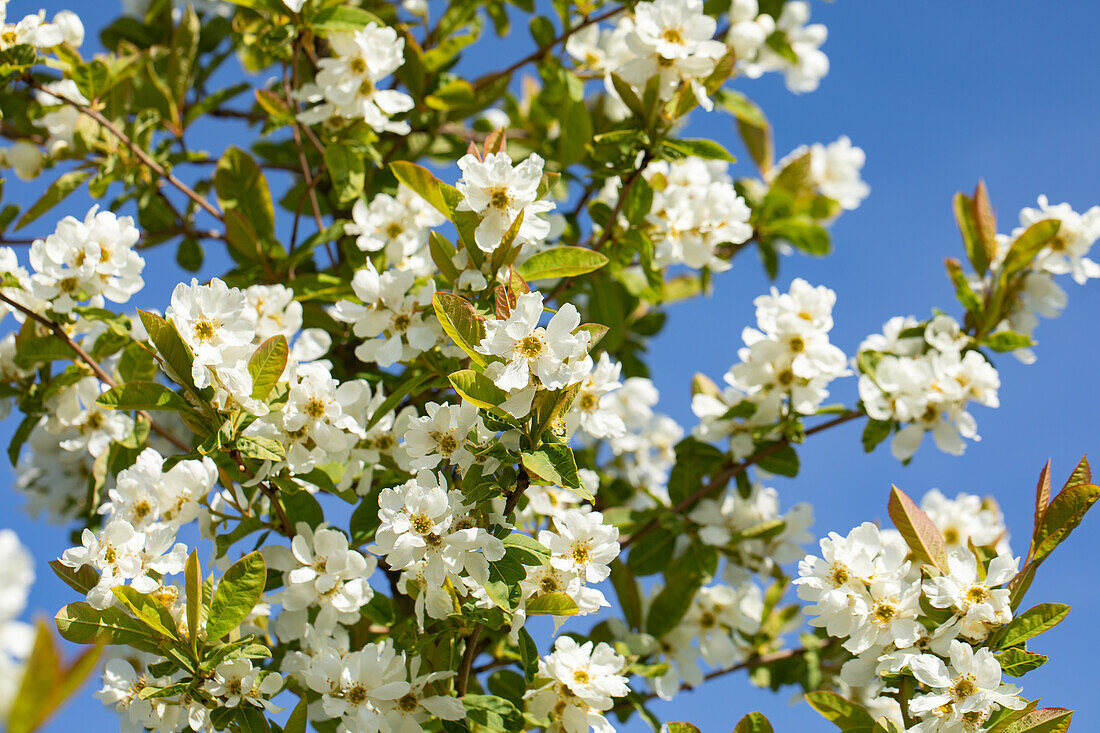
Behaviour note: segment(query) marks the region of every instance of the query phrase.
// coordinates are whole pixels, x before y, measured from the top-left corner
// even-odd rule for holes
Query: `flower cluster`
[[[828,36],[826,26],[819,24],[806,25],[810,15],[810,4],[801,0],[792,0],[784,3],[779,17],[759,12],[758,0],[733,0],[729,13],[730,28],[726,41],[735,50],[739,69],[750,78],[757,78],[768,72],[784,72],[786,86],[790,91],[798,93],[816,91],[820,81],[829,71],[829,58],[819,49]]]
[[[835,141],[826,145],[815,143],[810,146],[799,146],[777,163],[775,170],[781,171],[790,163],[808,155],[807,183],[816,189],[820,194],[837,202],[843,210],[855,210],[870,193],[870,188],[861,178],[861,173],[866,157],[862,149],[852,145],[848,136],[841,136]]]
[[[402,270],[408,270],[418,277],[430,274],[435,269],[428,251],[429,230],[444,223],[444,217],[422,198],[401,183],[395,194],[379,193],[369,203],[358,199],[352,209],[353,222],[344,225],[344,234],[355,235],[357,248],[365,252],[384,252],[387,266]]]
[[[938,315],[922,327],[914,319],[897,317],[887,322],[883,334],[871,336],[860,345],[859,357],[862,373],[859,380],[859,393],[868,415],[875,420],[896,422],[901,426],[891,442],[892,453],[901,460],[908,460],[916,452],[926,432],[931,432],[938,448],[948,453],[961,454],[965,448],[964,438],[978,440],[977,423],[966,409],[971,401],[989,407],[997,407],[1000,381],[996,368],[978,351],[969,348],[970,340],[951,316]]]
[[[978,498],[965,494],[949,501],[936,491],[922,502],[935,510],[929,516],[954,546],[946,556],[946,566],[923,573],[919,564],[908,558],[909,550],[901,534],[866,522],[843,537],[834,532],[820,542],[822,557],[809,555],[799,563],[798,595],[809,604],[810,624],[824,628],[829,636],[843,640],[843,648],[854,656],[841,669],[842,682],[878,697],[882,708],[901,725],[900,713],[880,678],[907,672],[922,686],[909,702],[909,710],[922,720],[917,730],[941,733],[977,730],[1000,707],[1013,709],[1024,707],[1017,686],[1002,683],[1000,663],[989,648],[981,648],[995,631],[1013,619],[1006,584],[1018,571],[1018,560],[1010,555],[1006,544],[997,549],[993,543],[1003,539],[1004,529],[990,511],[982,518],[967,514]],[[972,528],[969,546],[959,544],[960,534]],[[976,546],[989,551],[976,555]]]
[[[529,710],[536,716],[549,721],[547,733],[584,733],[591,730],[600,733],[611,733],[615,730],[601,713],[610,709],[614,703],[614,699],[628,694],[627,678],[623,674],[626,660],[606,643],[595,644],[590,641],[579,644],[569,636],[557,638],[553,652],[539,660],[537,677],[543,681],[542,686],[527,692],[525,696]]]
[[[788,293],[781,294],[774,286],[770,295],[760,296],[754,300],[758,329],[746,328],[742,335],[746,345],[737,352],[742,361],[732,367],[724,377],[728,386],[722,393],[712,384],[693,395],[692,408],[701,421],[694,432],[699,439],[711,442],[729,435],[731,451],[738,460],[751,454],[756,440],[755,433],[769,433],[769,427],[792,415],[813,415],[828,395],[827,384],[849,373],[843,352],[829,341],[835,292],[823,286],[813,287],[800,278],[792,282]]]
[[[107,518],[101,530],[84,529],[81,546],[66,550],[61,559],[63,564],[76,570],[87,565],[99,573],[98,583],[87,592],[87,600],[94,608],[105,609],[116,603],[112,588],[127,584],[142,593],[154,593],[162,588],[162,576],[182,572],[187,553],[185,544],[174,541],[179,528],[197,518],[201,502],[212,489],[217,479],[217,468],[210,459],[179,461],[164,471],[164,458],[152,448],[145,448],[132,466],[119,472],[115,487],[109,491],[109,499],[100,510]]]
[[[456,187],[463,196],[459,211],[470,211],[478,215],[479,221],[474,233],[474,240],[481,251],[491,253],[501,245],[505,234],[522,215],[521,222],[515,238],[515,244],[530,245],[543,241],[550,232],[550,223],[543,215],[554,208],[554,203],[543,199],[540,190],[543,174],[544,160],[534,153],[516,166],[507,152],[496,152],[480,157],[471,152],[460,158],[457,164],[463,174]]]
[[[299,114],[299,119],[307,124],[328,123],[340,126],[342,121],[363,121],[376,132],[409,133],[408,122],[391,120],[394,116],[411,110],[414,104],[411,97],[400,91],[380,87],[380,83],[404,63],[404,41],[393,28],[370,23],[360,30],[330,34],[328,41],[334,56],[320,59],[318,63],[319,70],[313,83],[303,85],[298,95],[306,102],[315,105]]]

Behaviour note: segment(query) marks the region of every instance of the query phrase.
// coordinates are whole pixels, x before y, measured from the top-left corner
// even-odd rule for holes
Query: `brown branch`
[[[95,359],[66,333],[60,324],[45,317],[0,293],[0,301],[4,302],[51,331],[54,335],[63,341],[74,354],[90,368],[95,376],[104,384],[111,388],[116,387],[116,382],[98,363]],[[170,431],[153,420],[147,411],[137,411],[137,413],[149,422],[151,430],[159,434],[185,453],[192,450],[190,445],[179,438]]]
[[[473,82],[474,89],[479,89],[504,76],[510,75],[521,67],[538,59],[546,54],[557,45],[565,42],[573,35],[584,28],[612,17],[626,10],[626,6],[621,6],[600,14],[586,18],[576,25],[568,29],[545,46],[541,47],[502,70],[484,75]]]
[[[466,694],[469,678],[475,656],[476,658],[478,642],[483,628],[481,624],[477,624],[466,640],[466,647],[460,665],[456,679],[455,687],[457,696],[462,697]]]
[[[292,525],[278,496],[278,490],[265,481],[259,484],[261,490],[268,498],[282,526],[283,532],[287,537],[292,538],[295,536],[294,526]]]
[[[730,479],[743,472],[749,467],[774,454],[791,443],[787,437],[775,442],[740,462],[734,463],[727,463],[725,468],[710,481],[666,511],[679,515],[696,502],[725,485]],[[860,411],[853,411],[804,431],[806,437],[866,415]],[[621,541],[620,546],[624,549],[655,530],[660,524],[659,517],[655,516],[638,530]]]
[[[224,221],[224,216],[203,197],[152,158],[138,145],[110,121],[95,109],[62,96],[58,98],[95,121],[128,147],[139,160],[157,175],[166,180],[194,202],[220,221]],[[24,79],[31,88],[46,91],[42,85],[34,79],[28,77]]]
[[[521,466],[518,472],[516,489],[509,495],[503,514],[506,519],[515,508],[524,493],[530,485],[530,478],[525,468]]]

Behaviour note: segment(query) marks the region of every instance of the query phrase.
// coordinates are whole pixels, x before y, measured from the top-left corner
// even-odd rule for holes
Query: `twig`
[[[509,495],[503,514],[504,517],[508,517],[516,507],[521,497],[530,485],[530,478],[525,468],[521,466],[518,472],[516,489]]]
[[[557,45],[566,41],[573,35],[584,28],[591,25],[610,18],[626,10],[626,6],[621,6],[600,14],[586,18],[576,25],[571,27],[558,36],[545,46],[539,48],[527,56],[515,62],[503,70],[484,75],[473,82],[474,89],[479,89],[500,78],[511,74],[518,69],[527,64],[536,60],[548,52]]]
[[[170,183],[198,205],[220,221],[224,221],[224,215],[213,206],[204,198],[149,156],[146,152],[99,112],[86,105],[61,96],[61,100],[97,122],[128,147],[139,160],[156,174]],[[29,77],[24,80],[32,88],[49,92],[35,80]]]
[[[265,481],[259,484],[261,490],[268,498],[275,511],[283,529],[283,533],[290,538],[295,537],[295,531],[282,505],[278,495],[278,490]]]
[[[455,689],[458,697],[463,697],[466,692],[473,661],[476,655],[477,645],[479,639],[483,628],[479,622],[474,628],[466,640],[466,647],[460,665],[456,679]]]
[[[674,514],[679,514],[696,502],[723,486],[733,477],[743,472],[749,467],[772,455],[790,444],[790,439],[783,438],[740,462],[736,463],[728,463],[726,468],[719,473],[709,482],[667,510]],[[853,411],[805,431],[805,436],[809,436],[866,415],[860,411]],[[655,516],[638,530],[621,541],[620,546],[624,549],[654,531],[660,524],[659,518]]]
[[[60,324],[45,317],[0,293],[0,301],[4,302],[51,331],[54,335],[63,341],[74,354],[90,368],[96,377],[110,388],[114,388],[117,382],[77,343],[64,330]],[[137,411],[137,413],[149,422],[151,430],[159,434],[185,453],[192,450],[191,446],[152,419],[147,411]]]

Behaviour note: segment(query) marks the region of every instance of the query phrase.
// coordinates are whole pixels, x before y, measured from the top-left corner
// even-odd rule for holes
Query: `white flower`
[[[544,160],[535,153],[514,167],[510,156],[505,152],[488,154],[483,161],[472,154],[465,155],[457,162],[464,175],[455,185],[464,197],[457,209],[472,211],[480,216],[480,221],[475,231],[475,241],[479,249],[487,253],[492,252],[500,245],[504,235],[522,211],[523,219],[515,243],[541,242],[549,234],[550,225],[541,215],[555,208],[552,202],[538,199],[538,190],[542,177]]]
[[[388,265],[401,270],[409,270],[418,275],[427,275],[435,266],[427,254],[428,238],[431,229],[444,223],[444,216],[421,197],[401,183],[394,196],[383,193],[377,195],[368,203],[358,199],[352,209],[353,222],[344,224],[345,234],[357,236],[356,243],[360,250],[368,252],[384,251]]]
[[[412,272],[390,269],[380,274],[369,259],[364,268],[356,272],[352,281],[353,290],[363,305],[346,300],[338,302],[331,313],[335,319],[352,324],[354,335],[365,339],[354,352],[360,360],[383,367],[389,366],[399,361],[406,361],[435,346],[442,336],[438,321],[429,307],[434,293],[434,281],[430,280],[417,291],[414,284],[415,276]]]
[[[911,712],[926,718],[937,718],[948,724],[942,731],[962,731],[964,722],[984,722],[997,706],[1013,709],[1024,708],[1025,702],[1016,696],[1021,692],[1017,686],[1002,683],[1000,664],[989,649],[974,650],[970,645],[954,640],[950,647],[950,667],[937,657],[929,654],[922,655],[911,661],[909,666],[918,681],[932,689],[930,693],[914,697],[909,704]]]
[[[977,547],[996,546],[1007,554],[1008,549],[1003,515],[993,500],[984,501],[976,495],[961,493],[953,499],[948,499],[937,489],[932,489],[921,498],[920,506],[938,528],[943,536],[948,550],[968,548],[972,544]]]
[[[504,391],[520,390],[528,386],[533,374],[546,389],[559,389],[582,379],[588,365],[582,362],[586,355],[589,338],[588,333],[583,331],[575,333],[580,320],[576,307],[569,303],[564,304],[544,328],[538,325],[543,309],[543,295],[537,291],[520,295],[514,309],[507,319],[485,319],[486,336],[475,348],[481,353],[502,358],[504,362],[495,362],[486,373]],[[584,367],[583,374],[578,367]]]
[[[618,438],[625,434],[626,426],[621,415],[615,409],[615,403],[609,393],[622,387],[619,377],[621,370],[621,364],[611,361],[606,353],[602,353],[593,370],[581,384],[565,418],[567,433],[572,434],[579,429],[592,438]]]
[[[615,653],[611,646],[602,642],[595,645],[590,641],[580,646],[571,637],[561,636],[555,642],[554,651],[539,660],[538,676],[549,681],[542,687],[528,691],[524,696],[532,712],[540,718],[552,713],[552,724],[549,730],[582,733],[593,730],[603,733],[613,733],[613,728],[598,712],[612,708],[615,697],[622,697],[628,694],[627,678],[621,674],[626,664],[625,658]]]
[[[609,565],[620,553],[618,528],[604,523],[602,513],[595,511],[586,512],[579,509],[569,509],[552,518],[554,530],[544,530],[539,533],[539,541],[551,550],[550,564],[559,570],[574,573],[588,583],[597,583],[606,579],[610,572]]]
[[[848,136],[841,136],[834,142],[827,145],[816,143],[809,147],[800,146],[786,156],[776,165],[775,170],[782,170],[789,163],[809,152],[809,180],[817,187],[821,194],[838,202],[843,209],[855,210],[869,194],[871,188],[859,177],[867,156],[862,149],[852,145]]]
[[[1036,261],[1038,268],[1055,275],[1070,274],[1078,284],[1084,284],[1089,279],[1100,277],[1100,266],[1087,256],[1092,246],[1100,236],[1100,206],[1094,206],[1082,214],[1077,214],[1068,203],[1050,205],[1046,196],[1039,196],[1038,209],[1024,208],[1019,215],[1021,227],[1011,234],[1015,239],[1028,227],[1041,220],[1054,219],[1061,223],[1054,243],[1040,251]]]
[[[976,641],[984,640],[991,629],[1004,625],[1011,620],[1010,590],[997,587],[1006,584],[1018,571],[1018,560],[1006,555],[998,555],[990,563],[984,579],[979,574],[977,559],[969,549],[961,548],[952,552],[948,557],[948,574],[928,579],[923,584],[924,592],[931,604],[938,608],[953,608],[961,617],[960,633],[967,638]]]
[[[15,142],[9,147],[0,149],[0,167],[10,167],[18,179],[25,181],[35,180],[41,171],[46,159],[40,147],[33,143],[21,140]]]
[[[469,435],[471,431],[485,432],[476,405],[469,403],[458,405],[443,405],[433,402],[425,404],[426,415],[411,421],[404,435],[406,449],[416,469],[435,468],[441,460],[461,467],[464,471],[476,460],[470,449]]]
[[[797,60],[793,61],[764,43],[756,48],[756,58],[747,57],[739,60],[739,66],[749,78],[757,78],[767,71],[784,71],[786,87],[796,93],[814,91],[829,69],[829,58],[819,49],[827,37],[827,29],[821,24],[806,25],[810,14],[810,5],[802,0],[793,0],[785,3],[779,18],[774,21],[767,15],[761,15],[756,19],[765,38],[774,33],[782,34]]]
[[[276,673],[270,673],[260,676],[261,670],[254,668],[250,659],[236,659],[222,662],[215,667],[213,678],[206,680],[203,686],[204,691],[220,699],[221,704],[227,707],[236,707],[244,703],[278,712],[279,708],[274,707],[266,698],[278,692],[282,686],[282,677]]]
[[[97,533],[85,528],[82,534],[83,547],[76,547],[66,550],[60,558],[62,564],[75,569],[88,565],[101,573],[98,584],[87,593],[87,601],[96,608],[104,609],[112,605],[114,598],[111,590],[114,586],[121,585],[127,580],[138,577],[143,572],[142,550],[146,540],[144,533],[136,532],[127,521],[119,519],[110,522]]]
[[[359,609],[373,598],[373,591],[366,581],[378,565],[373,556],[366,556],[349,548],[347,536],[322,524],[313,530],[304,522],[299,522],[290,547],[272,546],[265,547],[265,556],[272,568],[283,572],[284,588],[272,599],[289,611],[303,610],[316,605],[320,610],[315,624],[322,628],[333,628],[335,622],[353,623],[359,616]]]
[[[310,687],[321,694],[324,713],[329,717],[341,719],[350,730],[381,730],[381,709],[388,709],[410,691],[404,655],[396,652],[391,639],[384,639],[341,657],[335,654],[325,655],[316,660],[306,678]]]
[[[248,361],[254,350],[254,333],[251,321],[245,314],[247,303],[244,293],[236,288],[230,288],[220,279],[214,278],[208,285],[200,285],[193,279],[190,285],[179,283],[173,291],[170,305],[166,311],[166,317],[174,323],[182,338],[194,355],[191,377],[198,388],[213,386],[215,390],[215,405],[220,409],[226,409],[233,400],[259,414],[263,413],[256,401],[251,399],[252,379],[247,367]]]
[[[720,668],[728,667],[745,658],[750,647],[736,632],[751,636],[759,631],[763,607],[763,599],[758,586],[748,583],[736,589],[727,585],[714,585],[701,588],[693,599],[692,604],[680,625],[698,639],[703,658],[710,664]]]
[[[299,114],[299,118],[308,124],[323,122],[334,116],[346,119],[363,119],[374,131],[407,134],[410,128],[407,122],[394,122],[390,117],[411,110],[415,102],[408,95],[393,89],[382,88],[381,82],[403,64],[404,41],[393,28],[371,22],[358,31],[331,33],[327,40],[335,56],[318,60],[319,70],[313,84],[302,85],[301,95],[308,101],[321,103]]]
[[[702,82],[714,69],[717,61],[726,51],[725,44],[713,39],[717,21],[704,13],[702,0],[655,0],[636,4],[631,30],[625,37],[625,44],[634,57],[624,63],[619,70],[620,75],[638,89],[644,89],[650,78],[659,77],[661,98],[669,99],[682,82],[688,82],[701,107],[708,110],[713,108]]]
[[[145,261],[132,249],[140,235],[130,217],[118,217],[110,211],[98,211],[98,207],[93,207],[82,221],[70,216],[60,220],[54,233],[41,240],[34,240],[28,256],[33,269],[32,286],[34,296],[51,301],[51,308],[58,312],[67,313],[80,302],[99,296],[116,303],[124,303],[145,284],[140,276]]]

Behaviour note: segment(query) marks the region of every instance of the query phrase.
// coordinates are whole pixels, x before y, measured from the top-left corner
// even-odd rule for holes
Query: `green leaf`
[[[671,631],[679,624],[690,607],[697,591],[703,585],[704,576],[691,573],[670,573],[666,574],[667,584],[651,602],[646,618],[645,627],[646,632],[658,638]]]
[[[274,439],[260,436],[239,436],[235,442],[236,449],[243,455],[261,461],[271,461],[278,462],[285,459],[285,448],[280,442]]]
[[[158,383],[152,382],[132,381],[112,388],[105,392],[96,400],[96,404],[110,409],[126,411],[148,410],[169,411],[193,411],[188,402],[176,392]]]
[[[197,392],[192,374],[193,355],[173,323],[152,312],[139,310],[139,315],[151,341],[157,350],[168,370],[168,374],[174,381]]]
[[[1052,244],[1059,232],[1061,224],[1060,220],[1046,219],[1033,224],[1016,238],[1005,257],[1002,269],[1002,277],[1006,278],[1028,266],[1042,249]]]
[[[179,637],[175,622],[168,609],[150,594],[142,593],[129,586],[121,585],[111,589],[115,597],[134,614],[136,618],[156,632],[170,639],[179,641]]]
[[[669,475],[668,490],[671,501],[676,504],[684,500],[702,487],[704,478],[718,471],[726,462],[726,455],[714,446],[688,437],[675,446],[676,461]]]
[[[784,446],[766,456],[757,462],[757,466],[763,470],[773,474],[790,477],[797,476],[800,469],[800,460],[794,448],[788,444]],[[767,449],[764,445],[761,450]]]
[[[219,639],[238,627],[260,600],[266,581],[266,565],[262,555],[258,552],[252,552],[236,562],[227,569],[217,587],[212,599],[208,616],[207,637],[212,640]]]
[[[556,443],[548,443],[533,451],[526,451],[521,454],[521,460],[524,467],[535,476],[559,486],[570,489],[588,501],[594,501],[594,497],[581,485],[575,460],[572,450],[567,445]]]
[[[693,724],[685,722],[667,722],[666,726],[668,733],[701,733],[701,730]],[[739,733],[736,730],[735,733]]]
[[[1072,718],[1073,711],[1062,708],[1040,708],[1029,713],[1005,729],[1004,733],[1063,733],[1069,729]]]
[[[364,156],[345,143],[340,142],[327,145],[324,150],[324,160],[332,182],[333,190],[339,203],[344,204],[358,199],[362,194],[364,190],[366,176],[366,168]],[[344,8],[350,10],[354,8]]]
[[[772,726],[765,716],[759,712],[752,712],[743,717],[734,728],[733,733],[774,733]]]
[[[285,335],[279,334],[269,338],[262,343],[251,356],[248,365],[248,369],[253,383],[252,398],[265,401],[282,375],[286,367],[289,353],[288,344]]]
[[[668,564],[672,557],[676,541],[675,535],[667,530],[659,529],[644,537],[631,547],[627,562],[627,566],[637,575],[642,576],[651,575],[662,571]]]
[[[63,564],[58,560],[49,561],[49,566],[60,579],[80,594],[85,595],[98,584],[100,576],[96,570],[87,564],[75,569]]]
[[[196,649],[197,637],[203,605],[203,585],[200,564],[197,554],[197,550],[193,550],[188,558],[185,568],[186,613],[188,632],[188,640],[193,649]]]
[[[1043,665],[1048,660],[1047,656],[1027,651],[1018,647],[1012,647],[996,654],[1003,673],[1013,677],[1019,677]]]
[[[1086,513],[1100,497],[1100,487],[1089,484],[1080,484],[1065,487],[1053,500],[1045,512],[1042,523],[1036,532],[1035,545],[1032,562],[1038,562],[1050,555],[1057,546],[1063,542],[1080,523]]]
[[[68,641],[80,644],[98,644],[127,645],[155,653],[160,653],[157,639],[152,630],[131,617],[116,605],[102,611],[82,601],[66,605],[55,616],[56,625],[61,636]]]
[[[550,550],[530,536],[513,531],[503,539],[503,543],[522,564],[530,566],[542,566],[550,559]]]
[[[483,367],[488,363],[485,356],[476,351],[476,347],[485,337],[484,319],[478,314],[469,302],[460,296],[449,293],[436,293],[433,297],[433,308],[444,332],[468,355],[473,363]]]
[[[308,701],[306,697],[302,697],[291,713],[286,723],[283,727],[283,733],[306,733],[308,720],[307,716],[308,706]]]
[[[447,282],[454,284],[458,281],[460,274],[453,261],[458,251],[451,242],[433,229],[429,234],[429,252],[434,263]]]
[[[830,236],[827,230],[812,219],[802,216],[796,216],[768,222],[766,229],[768,235],[788,242],[798,249],[808,254],[816,256],[823,256],[829,254],[831,250]]]
[[[932,520],[901,490],[893,485],[888,505],[889,515],[914,555],[920,562],[930,564],[938,568],[943,572],[948,572],[947,555],[944,538]]]
[[[520,627],[518,637],[518,643],[525,680],[529,684],[534,680],[537,670],[539,655],[537,646],[527,629]]]
[[[984,307],[981,298],[975,293],[962,270],[960,262],[953,258],[946,258],[945,265],[950,278],[955,287],[956,297],[968,312],[972,313],[979,317],[983,314]]]
[[[1070,606],[1058,603],[1042,603],[1015,617],[1002,632],[997,644],[998,648],[1014,647],[1049,630],[1060,623],[1069,614]]]
[[[531,281],[575,276],[585,274],[599,269],[608,263],[608,258],[601,253],[584,247],[562,246],[548,249],[537,253],[526,260],[516,270],[526,281]]]
[[[637,582],[630,570],[617,557],[610,565],[610,578],[625,619],[632,630],[640,631],[642,622],[642,607],[640,593]]]
[[[34,221],[57,205],[72,193],[86,180],[90,177],[91,172],[79,170],[66,173],[58,177],[38,200],[26,211],[16,224],[15,229],[20,229]]]
[[[259,708],[246,704],[236,708],[234,718],[237,722],[240,733],[268,733],[271,729],[269,724],[266,718]]]
[[[723,90],[715,96],[716,101],[736,118],[739,132],[747,150],[762,172],[769,171],[774,164],[774,148],[771,127],[762,110],[754,103],[741,93],[730,90]]]
[[[893,423],[889,421],[884,421],[868,419],[861,438],[865,452],[869,453],[891,434],[893,427]]]
[[[281,255],[281,248],[275,240],[275,223],[274,210],[269,187],[261,169],[248,154],[236,147],[229,147],[218,162],[214,178],[214,184],[218,199],[225,215],[227,240],[232,250],[247,262],[257,263],[266,261],[270,255],[277,252]]]
[[[712,160],[720,160],[732,163],[736,162],[736,158],[719,143],[709,139],[684,139],[680,140],[667,140],[662,143],[662,149],[666,151],[670,150],[674,152],[674,157],[691,156]]]
[[[451,385],[462,399],[484,409],[494,409],[507,399],[507,394],[493,383],[490,379],[475,371],[468,369],[452,373],[449,377]]]
[[[859,728],[872,729],[876,722],[867,711],[861,706],[835,693],[824,691],[807,692],[805,698],[808,704],[823,716],[843,731]]]
[[[352,32],[361,30],[371,22],[381,26],[385,25],[374,15],[361,8],[348,6],[337,6],[320,10],[310,21],[309,26],[316,32],[322,35],[334,32]]]
[[[556,591],[535,596],[529,599],[526,604],[526,615],[537,615],[544,614],[560,616],[575,615],[580,611],[576,603],[568,594]]]
[[[445,196],[447,186],[440,181],[427,168],[405,161],[398,161],[390,164],[390,170],[398,180],[419,195],[446,217],[450,220],[454,217],[453,207]],[[459,201],[462,195],[455,190]]]

